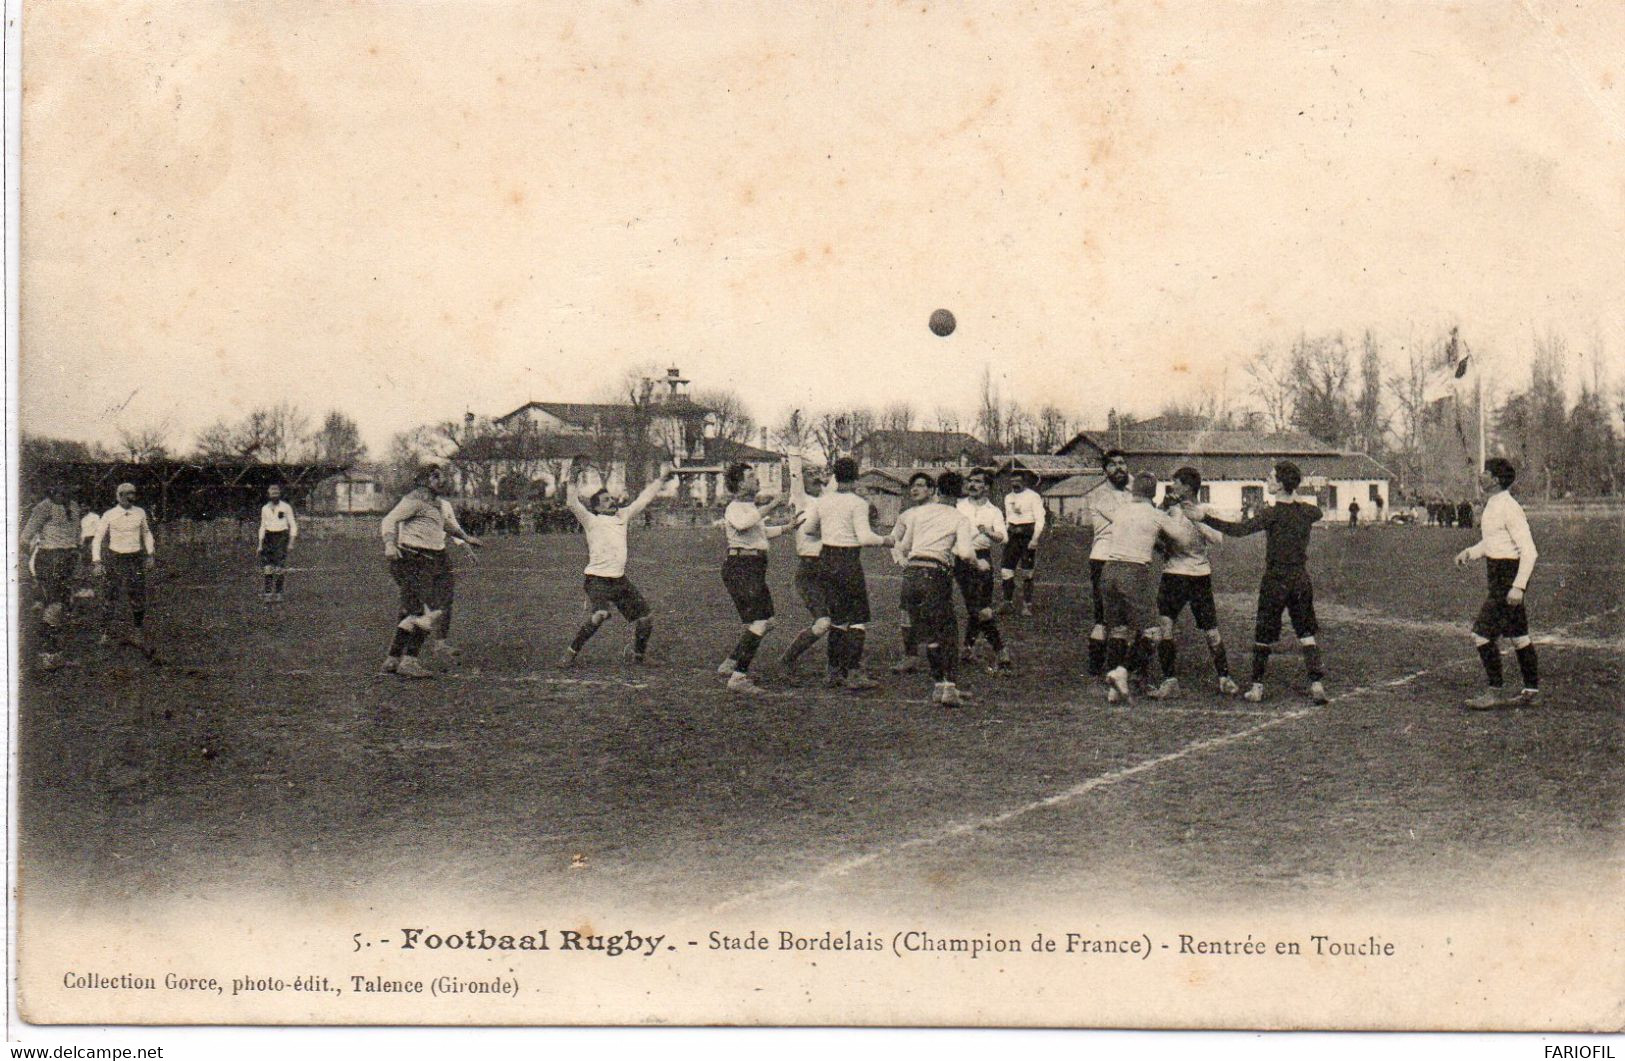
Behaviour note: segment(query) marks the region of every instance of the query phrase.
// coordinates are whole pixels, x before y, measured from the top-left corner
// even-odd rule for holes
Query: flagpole
[[[1487,459],[1486,426],[1487,422],[1483,384],[1485,369],[1481,357],[1475,366],[1476,376],[1479,428],[1478,453],[1478,463],[1475,469],[1475,482],[1480,483],[1478,493],[1482,494],[1482,473]]]

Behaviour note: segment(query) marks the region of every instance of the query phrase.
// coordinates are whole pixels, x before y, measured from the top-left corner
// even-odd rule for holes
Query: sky
[[[501,415],[528,400],[593,400],[637,364],[677,365],[696,387],[731,387],[761,419],[791,410],[900,401],[972,411],[984,368],[1011,400],[1054,403],[1095,420],[1113,405],[1153,415],[1164,401],[1246,396],[1241,362],[1261,344],[1287,345],[1297,334],[1373,329],[1386,352],[1456,325],[1505,382],[1518,379],[1536,330],[1603,347],[1614,379],[1625,379],[1625,100],[1625,9],[1604,3],[1330,4],[696,4],[165,2],[28,6],[24,28],[22,430],[111,443],[120,429],[162,424],[180,450],[208,423],[279,401],[354,416],[376,455],[396,431],[470,412]],[[940,306],[960,323],[946,339],[926,327]]]

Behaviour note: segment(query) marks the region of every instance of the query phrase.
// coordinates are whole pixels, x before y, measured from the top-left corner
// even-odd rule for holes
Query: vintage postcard
[[[12,472],[16,1004],[28,1025],[830,1025],[1604,1032],[1625,1024],[1621,731],[1625,646],[1624,12],[1612,3],[601,3],[89,2],[24,4],[17,53],[17,456]]]

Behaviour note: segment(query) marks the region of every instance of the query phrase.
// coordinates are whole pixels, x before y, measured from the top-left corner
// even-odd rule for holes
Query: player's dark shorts
[[[1473,627],[1474,634],[1487,639],[1502,637],[1518,638],[1528,636],[1528,619],[1525,604],[1509,605],[1506,598],[1515,581],[1519,565],[1517,559],[1503,559],[1487,558],[1487,594]]]
[[[280,567],[285,566],[290,542],[290,534],[286,531],[266,531],[258,555],[263,566]]]
[[[1282,633],[1282,612],[1289,614],[1295,635],[1300,640],[1314,635],[1319,631],[1314,609],[1312,584],[1307,568],[1300,567],[1274,571],[1266,570],[1260,585],[1255,630],[1255,643],[1263,645],[1273,645]]]
[[[742,554],[729,553],[722,566],[722,579],[742,623],[751,623],[774,618],[774,604],[767,582],[767,557],[765,553]]]
[[[1101,585],[1106,617],[1106,625],[1111,628],[1124,627],[1132,633],[1148,629],[1151,625],[1154,590],[1150,565],[1107,560],[1102,567]]]
[[[73,580],[77,561],[77,551],[71,548],[53,549],[42,548],[34,554],[32,563],[33,577],[38,597],[45,605],[56,604],[66,605],[71,601]]]
[[[1011,571],[1024,570],[1030,573],[1035,569],[1036,555],[1033,545],[1033,536],[1034,528],[1032,524],[1009,524],[1008,529],[1008,537],[1001,554],[1001,569]]]
[[[946,565],[911,562],[903,571],[902,604],[920,644],[956,644],[958,636],[957,618],[953,605],[953,579]]]
[[[794,586],[800,598],[811,615],[815,620],[828,618],[830,613],[821,573],[821,558],[817,556],[800,556],[794,578]]]
[[[983,571],[975,561],[956,560],[954,574],[968,613],[973,614],[992,607],[994,597],[995,575],[991,566],[991,555],[989,550],[977,550],[977,560],[988,561],[990,569]]]
[[[1170,620],[1176,620],[1183,609],[1188,605],[1198,628],[1205,631],[1215,629],[1218,622],[1210,575],[1194,575],[1172,574],[1164,572],[1159,583],[1157,599],[1157,609],[1159,615]]]
[[[612,606],[628,621],[635,622],[650,615],[651,611],[646,601],[632,582],[626,577],[607,577],[587,574],[584,578],[584,591],[593,611],[608,611]]]
[[[103,555],[106,581],[104,600],[110,617],[119,598],[126,599],[133,610],[145,610],[145,570],[143,553],[122,553],[110,552]]]
[[[870,622],[871,616],[869,600],[859,547],[842,547],[825,545],[821,553],[820,568],[830,617],[834,626],[841,627]]]
[[[420,614],[427,610],[442,610],[451,603],[454,591],[454,580],[450,560],[445,550],[429,550],[400,546],[400,558],[389,562],[390,572],[400,591],[399,609],[403,617]]]
[[[1106,561],[1092,558],[1089,561],[1093,616],[1094,623],[1098,625],[1106,625],[1104,597],[1102,591],[1102,577]]]

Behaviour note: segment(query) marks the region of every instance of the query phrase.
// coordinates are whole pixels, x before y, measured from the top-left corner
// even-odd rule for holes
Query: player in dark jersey
[[[1273,646],[1280,636],[1282,611],[1287,611],[1304,656],[1312,700],[1319,705],[1329,701],[1324,687],[1312,585],[1307,565],[1307,549],[1313,524],[1322,518],[1323,512],[1312,502],[1295,497],[1302,478],[1299,468],[1291,461],[1277,462],[1269,487],[1277,501],[1248,519],[1235,523],[1199,513],[1194,505],[1187,502],[1185,513],[1230,536],[1244,536],[1263,531],[1266,535],[1265,567],[1259,590],[1250,688],[1243,697],[1252,703],[1263,700],[1263,680]]]

